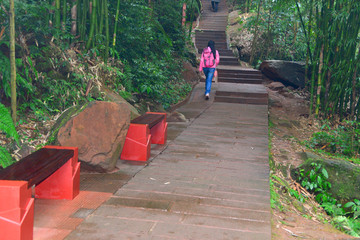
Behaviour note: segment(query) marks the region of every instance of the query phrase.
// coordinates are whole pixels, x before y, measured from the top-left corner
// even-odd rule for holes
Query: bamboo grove
[[[243,12],[253,13],[247,26],[259,40],[261,44],[254,42],[252,52],[256,49],[258,54],[251,54],[255,60],[251,62],[255,65],[265,59],[276,59],[302,61],[306,61],[307,65],[305,72],[307,77],[306,85],[311,94],[310,101],[310,114],[326,118],[347,119],[355,120],[360,118],[360,85],[359,70],[360,58],[359,52],[360,44],[360,1],[356,0],[275,0],[229,0],[231,4],[239,6]]]
[[[307,54],[313,58],[311,65],[311,86],[310,90],[313,96],[316,90],[315,115],[319,115],[321,111],[324,116],[330,118],[336,116],[341,118],[358,119],[360,112],[360,103],[359,99],[360,95],[360,85],[358,69],[360,62],[359,42],[360,24],[360,2],[355,0],[340,1],[330,0],[320,2],[314,1],[309,1],[309,7],[308,28],[311,32],[308,34],[309,40],[315,43],[311,52]]]
[[[17,103],[21,109],[20,114],[30,109],[36,112],[49,114],[61,111],[70,106],[89,100],[93,97],[88,95],[88,87],[92,80],[86,75],[91,73],[70,70],[59,75],[66,65],[74,61],[63,54],[71,50],[76,51],[76,61],[88,70],[93,67],[89,62],[109,72],[116,72],[110,82],[105,79],[102,84],[117,92],[126,99],[134,95],[139,99],[151,99],[166,108],[175,103],[191,90],[188,84],[184,84],[179,66],[190,53],[187,45],[189,33],[188,27],[182,26],[182,13],[183,3],[187,4],[187,20],[195,19],[200,10],[201,5],[200,0],[179,0],[175,1],[161,0],[19,0],[14,2],[16,40],[17,54],[16,59],[17,71]],[[9,18],[10,0],[0,1],[0,101],[8,105],[11,96],[10,91],[9,31],[10,27]],[[53,97],[57,95],[66,97]]]

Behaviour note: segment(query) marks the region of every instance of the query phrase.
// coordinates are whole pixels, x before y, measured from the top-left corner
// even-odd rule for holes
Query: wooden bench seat
[[[146,124],[148,125],[150,129],[156,125],[158,123],[162,121],[165,117],[165,115],[161,114],[147,113],[143,115],[136,118],[131,121],[131,123],[136,124]]]
[[[54,199],[72,199],[79,193],[80,175],[80,164],[78,161],[78,149],[70,147],[47,146],[31,154],[12,165],[0,171],[0,231],[7,239],[22,240],[33,239],[34,201],[32,197],[33,191],[33,186],[35,186],[34,191],[36,198]]]
[[[147,113],[132,120],[129,127],[124,145],[121,155],[121,159],[126,160],[143,161],[147,161],[150,156],[151,144],[165,144],[167,137],[167,130],[166,113],[147,112]]]

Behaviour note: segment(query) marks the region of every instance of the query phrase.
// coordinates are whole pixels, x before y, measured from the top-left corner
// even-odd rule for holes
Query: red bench
[[[129,127],[126,138],[120,158],[124,160],[143,161],[147,161],[150,157],[151,144],[165,144],[167,139],[167,130],[166,113],[160,113],[148,112],[143,115],[132,120]]]
[[[80,182],[80,164],[78,161],[78,148],[53,146],[47,146],[22,159],[14,164],[0,171],[0,231],[1,235],[0,239],[15,240],[33,240],[34,200],[32,197],[32,188],[35,184],[35,197],[49,199],[72,199],[78,195]]]

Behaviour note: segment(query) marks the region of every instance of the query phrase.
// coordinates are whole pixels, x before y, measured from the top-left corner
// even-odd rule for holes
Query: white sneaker
[[[208,92],[205,96],[205,99],[208,100],[209,100],[209,94]]]

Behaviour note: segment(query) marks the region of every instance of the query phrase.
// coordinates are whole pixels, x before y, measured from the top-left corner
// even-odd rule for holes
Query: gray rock
[[[273,82],[269,84],[268,87],[273,90],[276,91],[283,90],[281,89],[285,88],[284,84],[283,84],[280,82]]]
[[[274,81],[278,81],[296,88],[300,87],[301,88],[305,88],[305,63],[301,62],[286,61],[278,60],[268,60],[261,63],[260,69],[265,76]]]

